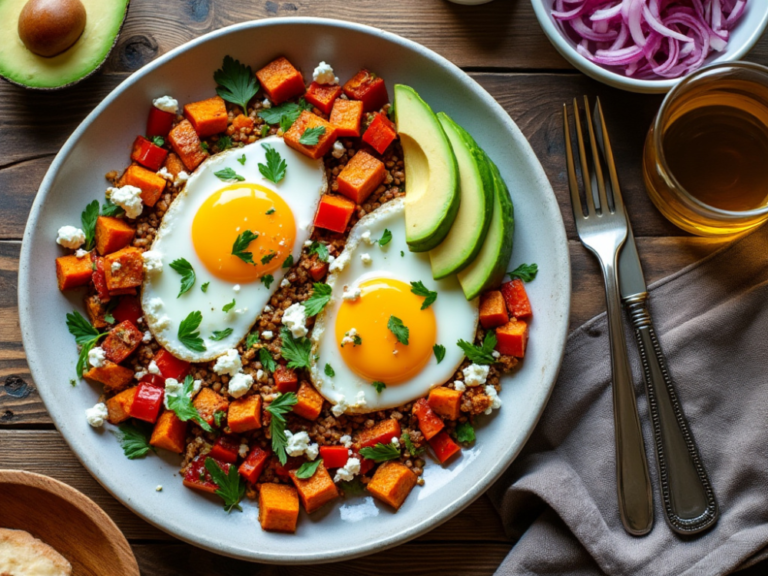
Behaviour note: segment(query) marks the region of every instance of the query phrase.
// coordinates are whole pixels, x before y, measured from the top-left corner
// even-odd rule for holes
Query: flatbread
[[[72,566],[66,559],[53,548],[25,531],[0,528],[0,576],[72,576]]]

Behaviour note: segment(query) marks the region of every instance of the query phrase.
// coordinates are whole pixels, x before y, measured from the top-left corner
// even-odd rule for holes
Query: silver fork
[[[615,193],[612,207],[608,202],[605,183],[587,96],[584,97],[586,123],[592,160],[592,173],[586,153],[577,99],[573,101],[575,126],[587,209],[583,210],[570,134],[567,103],[563,107],[564,131],[569,185],[574,219],[580,240],[598,259],[604,276],[613,381],[614,424],[615,428],[617,488],[620,516],[626,532],[638,536],[648,533],[653,525],[653,502],[646,455],[624,334],[617,272],[618,254],[627,237],[628,227],[621,193]],[[614,166],[608,166],[613,191],[619,190]],[[598,195],[596,206],[592,183],[596,184]]]

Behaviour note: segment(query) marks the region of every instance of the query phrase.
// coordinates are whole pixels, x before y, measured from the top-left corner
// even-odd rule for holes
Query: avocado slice
[[[486,160],[491,171],[494,187],[494,208],[489,228],[482,248],[474,261],[466,268],[457,275],[467,300],[471,300],[487,289],[498,286],[503,278],[510,260],[513,247],[514,221],[514,210],[507,186],[503,180],[496,165],[485,155]]]
[[[490,167],[483,152],[469,133],[456,123],[444,112],[439,112],[437,116],[452,146],[459,170],[460,209],[446,239],[429,253],[434,280],[442,279],[467,267],[475,258],[481,249],[487,233],[493,211],[494,186]]]
[[[422,252],[432,250],[445,239],[456,217],[460,201],[458,186],[458,165],[449,141],[435,114],[413,89],[404,85],[394,85],[394,96],[396,123],[403,150],[406,179],[405,207],[406,241],[411,251]]]
[[[95,72],[103,63],[114,46],[128,10],[129,0],[82,0],[86,13],[86,24],[80,38],[69,48],[60,54],[49,58],[40,56],[28,50],[19,37],[18,30],[19,15],[27,0],[1,0],[0,5],[0,38],[4,38],[0,45],[0,76],[13,83],[24,87],[38,89],[55,89],[65,87],[81,80]]]

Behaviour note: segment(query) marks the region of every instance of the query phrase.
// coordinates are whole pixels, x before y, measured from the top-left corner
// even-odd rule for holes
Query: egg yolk
[[[293,250],[296,233],[294,216],[288,204],[275,192],[258,184],[238,183],[220,189],[205,200],[194,217],[191,234],[195,251],[209,272],[220,279],[235,283],[249,283],[269,274],[280,267]],[[258,236],[250,242],[243,242],[236,248],[236,243],[248,231]]]
[[[378,381],[390,386],[404,382],[418,373],[430,360],[436,340],[436,320],[432,308],[421,310],[423,298],[412,293],[407,283],[386,277],[363,282],[359,286],[362,295],[354,301],[344,300],[338,310],[335,326],[336,341],[341,356],[349,368],[361,377],[371,381]],[[400,319],[409,332],[407,345],[400,342],[388,327],[391,316]],[[343,338],[354,328],[360,339],[360,344],[342,343]]]

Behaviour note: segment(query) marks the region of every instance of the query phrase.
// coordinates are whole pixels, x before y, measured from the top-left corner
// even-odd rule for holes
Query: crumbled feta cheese
[[[269,340],[273,338],[274,335],[272,331],[266,330],[268,331],[263,331],[261,334],[261,338],[265,340]]]
[[[163,486],[162,485],[158,485],[155,490],[158,492],[161,492],[163,490]]]
[[[105,351],[100,347],[93,347],[88,353],[88,361],[90,365],[96,368],[103,367],[106,361]]]
[[[344,155],[345,151],[345,147],[341,142],[337,140],[334,144],[332,150],[332,157],[339,159]]]
[[[237,293],[239,293],[241,289],[241,286],[238,284],[237,284],[233,286],[233,290]]]
[[[346,448],[351,448],[353,443],[350,435],[342,435],[339,440],[342,445]]]
[[[349,405],[348,405],[344,396],[341,396],[335,405],[331,409],[334,416],[338,417],[344,414]]]
[[[311,246],[313,242],[310,240],[306,240],[304,243],[304,247],[306,248]]]
[[[345,465],[337,470],[334,478],[334,482],[347,481],[351,481],[360,471],[360,458],[348,458],[348,459]]]
[[[176,176],[175,181],[174,179],[174,184],[178,186],[179,185],[187,182],[189,178],[189,174],[186,172],[182,170]]]
[[[376,241],[372,239],[370,230],[366,230],[361,236],[362,240],[369,245],[373,245]]]
[[[111,274],[115,274],[120,270],[122,266],[120,262],[118,261],[113,261],[111,265]]]
[[[333,69],[330,65],[323,61],[322,60],[313,72],[313,80],[319,84],[330,85],[339,84],[339,78],[335,76]]]
[[[235,314],[241,315],[245,314],[248,310],[248,307],[244,307],[242,308],[238,308],[234,310]]]
[[[64,226],[58,229],[56,242],[63,247],[71,249],[78,249],[85,241],[85,235],[82,229],[71,226]]]
[[[202,386],[202,380],[193,380],[193,387],[191,392],[190,393],[190,398],[194,397],[200,390]]]
[[[162,254],[156,250],[150,250],[143,253],[142,256],[145,272],[150,273],[160,273],[163,269]]]
[[[344,269],[351,257],[349,252],[344,252],[330,264],[329,269],[330,272],[340,271]]]
[[[333,263],[336,259],[333,255],[329,255],[327,261],[327,262],[329,265]]]
[[[285,430],[286,440],[287,438],[286,451],[289,456],[297,457],[303,455],[304,455],[310,460],[314,460],[318,457],[319,448],[317,443],[310,443],[310,439],[306,431],[302,431],[295,434],[288,430]]]
[[[142,213],[143,207],[141,196],[141,189],[131,185],[127,185],[117,188],[112,187],[108,188],[107,193],[110,200],[115,204],[123,208],[128,218],[135,219]]]
[[[303,304],[295,303],[285,310],[282,318],[282,322],[291,332],[294,338],[300,338],[306,336],[307,332],[307,329],[305,325],[307,320],[306,309]]]
[[[92,407],[85,410],[86,418],[88,424],[95,428],[102,427],[108,416],[108,409],[104,403],[98,403]]]
[[[150,374],[154,374],[159,375],[160,371],[155,361],[153,359],[149,364],[147,369]]]
[[[259,369],[256,374],[256,380],[259,381],[262,379],[265,374],[265,373],[263,370]]]
[[[367,402],[365,396],[365,392],[363,391],[359,391],[356,396],[355,401],[354,407],[359,408],[361,408],[367,406]]]
[[[249,447],[247,444],[240,444],[239,448],[238,449],[238,453],[241,458],[245,458],[247,455]]]
[[[136,374],[134,375],[135,379],[141,381],[144,377],[148,373],[142,370],[140,370],[134,373]]]
[[[347,344],[355,344],[355,336],[359,336],[358,335],[356,328],[352,328],[347,332],[346,332],[340,344],[342,348]]]
[[[153,106],[158,109],[169,113],[176,114],[178,110],[178,101],[171,97],[166,95],[159,98],[153,99]]]
[[[398,354],[398,350],[396,349],[394,349],[392,353],[393,355],[397,355]]]
[[[343,300],[353,301],[358,299],[361,295],[361,288],[357,287],[350,289],[345,287],[344,291],[342,296]]]
[[[464,381],[467,386],[477,386],[485,383],[489,372],[489,367],[484,365],[473,364],[472,364],[463,370],[464,377]]]
[[[262,102],[262,108],[268,109],[272,107],[272,104],[268,98],[265,98]]]
[[[495,409],[499,409],[502,404],[502,400],[499,398],[496,390],[493,386],[487,385],[484,390],[491,400],[491,405],[485,410],[484,414],[490,414]]]
[[[152,335],[150,331],[145,331],[142,338],[142,342],[147,343],[148,343],[151,341],[152,337]]]
[[[229,349],[222,355],[217,358],[213,369],[215,373],[220,375],[227,374],[233,377],[242,369],[242,362],[239,354],[236,349]]]
[[[457,380],[455,381],[454,382],[454,389],[457,391],[463,392],[466,390],[466,386],[462,381],[458,380]]]
[[[183,389],[183,384],[177,380],[173,378],[169,378],[165,380],[164,405],[166,409],[170,409],[168,399],[169,401],[169,397],[178,397],[181,393]]]
[[[160,170],[156,172],[157,175],[165,179],[166,180],[171,181],[175,180],[173,174],[168,171],[167,167],[163,166]]]
[[[501,354],[496,350],[493,350],[492,352],[492,356],[497,359],[500,358]]]
[[[239,398],[245,394],[251,387],[253,383],[253,377],[250,375],[243,372],[239,372],[233,376],[229,382],[228,387],[229,394],[235,398]]]
[[[170,325],[171,321],[169,315],[164,315],[157,319],[155,323],[155,330],[161,332],[167,329]]]
[[[391,444],[398,448],[400,447],[400,443],[398,438],[397,436],[393,436],[391,439]]]
[[[367,253],[363,253],[362,255],[361,253],[361,260],[364,265],[370,265],[372,261],[372,260],[371,256]]]
[[[162,299],[158,297],[150,299],[147,304],[147,309],[151,314],[156,315],[162,308],[164,304]]]
[[[271,313],[273,310],[271,306],[267,305],[266,305],[263,310],[264,313]]]
[[[283,288],[289,287],[291,284],[291,283],[287,278],[283,278],[280,284],[280,287]]]
[[[83,258],[84,257],[89,254],[89,252],[85,250],[81,249],[77,249],[75,253],[76,257],[79,259]]]

